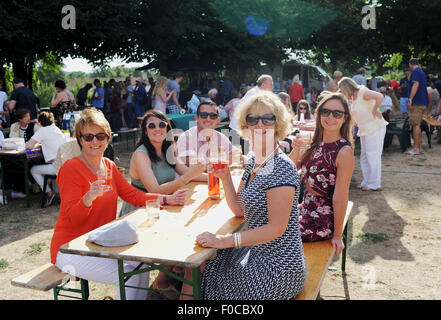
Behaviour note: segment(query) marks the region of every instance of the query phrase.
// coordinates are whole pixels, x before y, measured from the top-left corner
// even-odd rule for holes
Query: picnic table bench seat
[[[303,246],[306,263],[306,279],[304,288],[293,300],[313,300],[317,299],[321,285],[324,279],[329,266],[331,264],[335,254],[335,250],[332,245],[330,240],[324,240],[326,241],[304,242]],[[342,271],[345,271],[346,248],[347,232],[347,222],[349,218],[351,210],[353,206],[353,202],[349,201],[346,212],[344,222],[343,243],[344,241],[345,248],[342,253]]]
[[[11,282],[12,285],[20,287],[42,291],[54,290],[54,299],[57,300],[59,296],[63,296],[78,299],[87,300],[89,295],[88,282],[87,280],[77,278],[63,272],[57,267],[50,263],[45,264],[45,265],[14,278]],[[70,280],[81,281],[81,289],[66,288],[66,285]],[[60,294],[60,291],[67,291],[81,294],[81,298],[77,297],[64,295]]]

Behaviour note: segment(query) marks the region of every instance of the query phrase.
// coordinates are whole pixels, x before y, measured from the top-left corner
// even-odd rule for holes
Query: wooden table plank
[[[88,234],[83,235],[60,248],[61,252],[66,253],[152,263],[157,263],[169,265],[195,268],[215,254],[216,249],[210,248],[203,248],[195,244],[196,235],[206,231],[219,234],[225,234],[233,232],[240,228],[244,222],[244,218],[238,218],[231,212],[223,194],[220,200],[213,200],[208,198],[208,188],[207,183],[193,182],[184,187],[189,189],[185,206],[168,206],[161,212],[160,219],[152,224],[147,219],[144,207],[120,219],[128,219],[138,224],[138,230],[139,242],[132,245],[120,247],[104,247],[87,241]],[[236,169],[233,172],[233,180],[236,186],[240,184],[241,172]]]

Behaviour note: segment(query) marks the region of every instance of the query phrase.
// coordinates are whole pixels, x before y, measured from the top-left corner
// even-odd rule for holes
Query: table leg
[[[342,239],[343,237],[344,248],[342,252],[342,267],[341,265],[342,272],[345,272],[346,257],[347,245],[347,224],[344,229],[343,235]]]
[[[5,202],[6,197],[5,193],[4,178],[4,166],[3,161],[1,156],[0,158],[0,162],[1,178],[1,183],[2,191],[3,203],[6,204],[6,200]]]
[[[124,279],[125,275],[124,274],[124,265],[123,260],[118,260],[118,271],[119,279],[120,295],[120,299],[122,300],[126,300],[125,282]]]
[[[192,269],[193,294],[194,300],[201,300],[201,272],[200,267],[197,267]]]
[[[29,186],[29,180],[28,173],[29,175],[28,168],[28,164],[26,154],[24,156],[24,162],[25,180],[25,184],[26,200],[26,204],[27,208],[30,208],[30,203]]]

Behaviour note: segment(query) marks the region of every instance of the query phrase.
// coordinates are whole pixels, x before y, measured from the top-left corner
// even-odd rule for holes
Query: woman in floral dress
[[[328,239],[332,239],[332,244],[338,254],[344,247],[342,236],[344,218],[348,202],[349,187],[354,165],[354,159],[351,138],[351,119],[347,101],[341,93],[331,93],[322,96],[316,112],[316,127],[311,147],[305,150],[301,150],[302,143],[301,139],[295,139],[292,144],[293,150],[289,156],[301,171],[301,177],[306,189],[304,195],[303,202],[299,205],[300,227],[303,242],[316,241]]]

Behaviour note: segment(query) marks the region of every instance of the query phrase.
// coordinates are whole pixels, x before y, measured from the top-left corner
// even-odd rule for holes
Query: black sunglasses
[[[300,108],[298,109],[300,110],[307,110],[307,108],[302,107]]]
[[[218,118],[220,114],[216,113],[200,112],[199,115],[200,118],[205,119],[209,117],[210,117],[210,119],[214,120]]]
[[[97,140],[102,141],[109,137],[106,133],[99,133],[95,135],[92,134],[88,134],[82,135],[81,136],[85,141],[90,142],[95,138],[96,136]]]
[[[246,123],[251,126],[254,126],[258,124],[259,120],[261,120],[263,124],[263,125],[270,126],[274,124],[276,120],[276,116],[273,114],[265,114],[261,116],[257,116],[252,114],[248,114],[246,117]]]
[[[159,122],[158,127],[162,129],[167,127],[167,123],[165,122]],[[155,129],[156,127],[155,123],[152,122],[150,123],[146,126],[150,129]]]
[[[320,111],[321,115],[325,116],[323,117],[328,117],[332,112],[333,117],[337,119],[339,119],[343,117],[346,113],[346,112],[338,110],[330,110],[326,108],[322,108]]]

